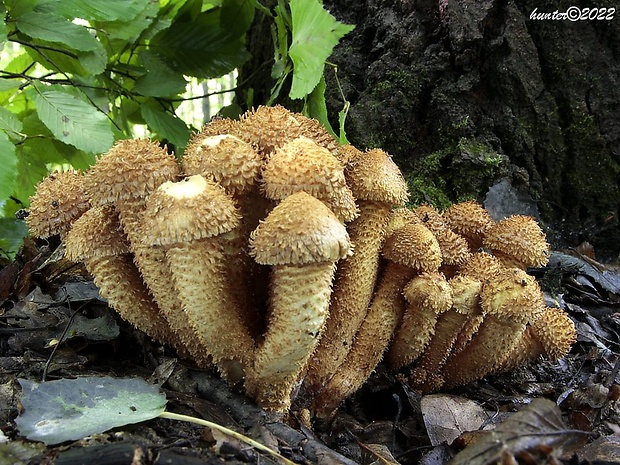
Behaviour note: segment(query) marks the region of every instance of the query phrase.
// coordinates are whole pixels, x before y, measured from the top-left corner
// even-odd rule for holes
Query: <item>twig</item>
[[[287,465],[295,465],[295,463],[289,460],[270,448],[252,439],[216,423],[190,416],[169,412],[164,412],[159,415],[160,418],[165,418],[175,420],[186,421],[210,428],[221,432],[233,438],[243,442],[258,450],[269,454],[277,458],[283,463]]]

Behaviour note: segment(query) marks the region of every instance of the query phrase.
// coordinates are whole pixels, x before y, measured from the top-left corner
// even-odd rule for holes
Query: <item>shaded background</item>
[[[574,21],[530,19],[532,12],[543,13],[566,10],[570,5],[592,8],[614,8],[614,3],[604,0],[597,2],[470,0],[328,0],[324,4],[336,18],[357,27],[341,41],[329,61],[337,65],[337,78],[344,94],[340,94],[335,72],[328,67],[328,107],[332,116],[342,109],[345,97],[351,105],[346,124],[348,140],[360,148],[380,147],[392,154],[409,181],[413,203],[430,202],[441,208],[454,201],[470,198],[484,201],[493,185],[489,200],[518,199],[517,208],[529,214],[538,214],[555,248],[577,245],[585,240],[593,244],[599,260],[616,260],[620,251],[619,213],[620,137],[620,12],[606,12],[612,19]],[[249,39],[253,60],[240,72],[241,94],[253,89],[255,102],[267,101],[272,82],[269,72],[272,47],[267,25],[256,24]]]

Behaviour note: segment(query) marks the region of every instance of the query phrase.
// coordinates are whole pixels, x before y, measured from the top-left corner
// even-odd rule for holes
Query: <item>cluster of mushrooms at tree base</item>
[[[524,270],[545,265],[550,249],[538,224],[530,217],[517,215],[495,222],[483,207],[472,201],[457,203],[441,213],[430,206],[405,207],[408,195],[405,179],[388,154],[379,149],[361,151],[350,145],[341,146],[314,120],[275,105],[248,112],[239,120],[214,119],[192,138],[182,157],[177,158],[156,142],[145,139],[120,140],[86,172],[55,172],[42,181],[32,199],[27,220],[33,237],[60,235],[68,259],[83,263],[108,302],[122,318],[198,366],[217,370],[229,383],[242,387],[263,409],[280,414],[303,409],[322,422],[331,418],[342,401],[361,386],[382,360],[415,390],[425,393],[451,388],[502,370],[508,370],[541,356],[554,360],[566,355],[576,337],[573,322],[561,309],[546,307],[539,284]]]

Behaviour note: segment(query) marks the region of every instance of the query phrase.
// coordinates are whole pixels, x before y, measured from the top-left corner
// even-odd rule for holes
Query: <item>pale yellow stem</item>
[[[388,262],[366,317],[357,334],[349,352],[340,367],[314,401],[313,408],[316,417],[320,419],[329,419],[344,400],[360,388],[377,366],[387,348],[395,329],[402,318],[406,303],[402,294],[403,288],[408,281],[413,277],[414,273],[412,269],[392,262]]]
[[[342,364],[364,319],[374,292],[378,272],[380,253],[390,212],[389,208],[378,202],[359,201],[360,216],[347,227],[353,247],[353,255],[340,262],[336,274],[329,316],[324,333],[314,354],[310,361],[307,375],[304,381],[304,390],[312,395],[320,390]]]
[[[273,267],[271,275],[270,316],[264,341],[257,350],[252,374],[248,379],[246,385],[249,394],[254,397],[259,405],[267,410],[285,413],[290,408],[292,391],[316,346],[326,321],[331,291],[331,285],[336,265],[330,263],[295,265],[277,265]]]

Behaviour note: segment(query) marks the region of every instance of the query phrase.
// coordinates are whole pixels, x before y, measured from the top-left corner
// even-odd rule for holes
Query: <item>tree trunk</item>
[[[391,153],[408,177],[413,203],[431,202],[440,207],[467,197],[483,201],[490,186],[502,180],[537,205],[543,223],[551,228],[550,237],[555,247],[592,242],[602,259],[616,258],[620,250],[619,206],[620,202],[620,24],[612,1],[576,2],[584,14],[586,5],[608,19],[577,20],[537,19],[541,13],[566,12],[571,1],[443,0],[325,0],[325,6],[338,19],[357,27],[341,41],[329,61],[338,65],[337,77],[351,106],[346,123],[347,138],[359,148],[378,146]],[[328,67],[328,110],[334,116],[344,105],[332,69]],[[272,83],[263,73],[261,81],[248,82],[262,97]],[[262,30],[263,41],[252,38],[254,46],[261,42],[263,66],[270,36]],[[255,62],[241,72],[241,81],[256,66]]]

